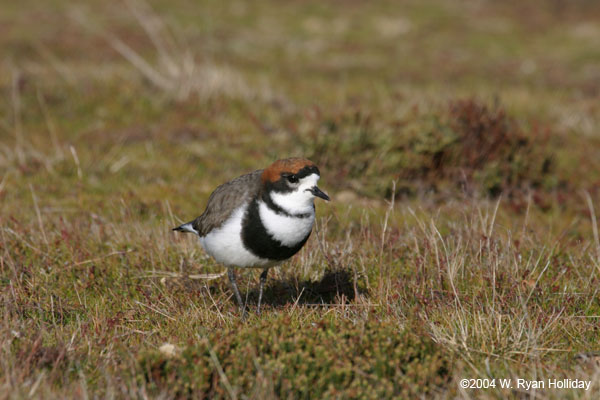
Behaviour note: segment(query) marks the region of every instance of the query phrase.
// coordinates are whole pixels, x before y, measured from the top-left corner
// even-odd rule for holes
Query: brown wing
[[[248,198],[257,194],[260,188],[261,182],[261,177],[263,170],[258,170],[236,178],[219,186],[215,190],[210,196],[204,213],[191,223],[193,228],[198,232],[199,236],[204,236],[214,229],[220,227],[225,220],[231,215],[233,211],[242,205]]]

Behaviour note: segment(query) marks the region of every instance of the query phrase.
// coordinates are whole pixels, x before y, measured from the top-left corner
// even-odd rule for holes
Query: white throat
[[[309,190],[316,185],[320,177],[316,174],[312,174],[303,178],[299,186],[294,191],[283,193],[274,192],[270,193],[271,198],[274,203],[285,211],[290,214],[299,214],[314,213],[314,195]]]

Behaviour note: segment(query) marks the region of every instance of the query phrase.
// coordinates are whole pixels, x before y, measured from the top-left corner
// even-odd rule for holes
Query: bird
[[[303,158],[288,158],[277,160],[267,167],[238,177],[219,186],[210,195],[204,212],[197,218],[174,228],[178,232],[193,233],[199,236],[200,242],[207,254],[226,267],[229,280],[242,314],[242,318],[246,318],[246,310],[236,282],[235,268],[262,268],[259,283],[259,292],[257,314],[260,314],[264,286],[266,282],[269,269],[280,264],[294,255],[305,245],[311,233],[315,219],[315,208],[314,201],[316,197],[329,201],[330,197],[316,185],[321,176],[318,167],[310,160]]]

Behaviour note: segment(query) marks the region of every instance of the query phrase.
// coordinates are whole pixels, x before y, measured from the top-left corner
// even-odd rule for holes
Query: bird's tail
[[[194,230],[193,224],[192,222],[188,222],[172,229],[173,231],[194,233],[198,234],[198,232],[195,228]]]

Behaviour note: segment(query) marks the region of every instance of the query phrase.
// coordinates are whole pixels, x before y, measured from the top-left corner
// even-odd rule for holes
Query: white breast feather
[[[314,207],[311,207],[308,212],[309,216],[304,218],[296,217],[292,217],[276,213],[263,202],[259,201],[259,215],[264,226],[268,234],[285,246],[292,247],[296,245],[308,235],[312,229],[315,218]]]

